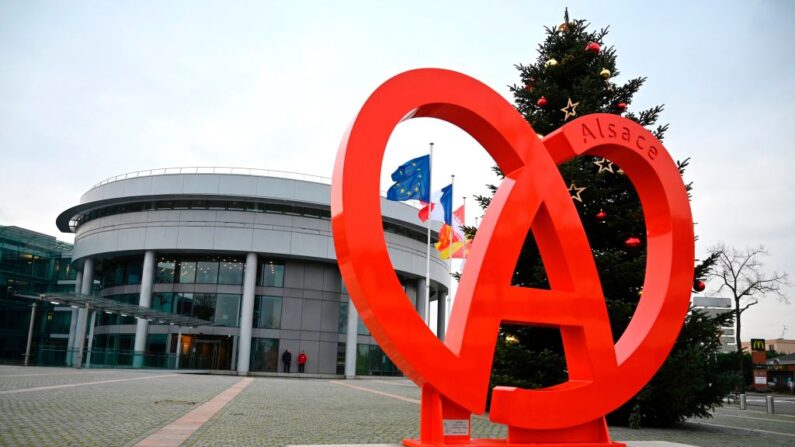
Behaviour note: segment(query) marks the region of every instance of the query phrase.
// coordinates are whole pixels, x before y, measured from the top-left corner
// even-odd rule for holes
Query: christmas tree
[[[522,83],[511,87],[517,109],[540,135],[546,135],[578,116],[593,113],[619,114],[644,126],[662,140],[669,125],[656,124],[664,106],[660,105],[636,112],[632,110],[633,98],[647,78],[638,77],[619,84],[615,48],[604,46],[608,28],[591,32],[585,20],[570,20],[566,11],[564,24],[546,28],[546,39],[539,47],[536,62],[517,66]],[[629,180],[620,168],[608,160],[583,156],[558,166],[571,193],[590,243],[602,285],[614,338],[618,340],[628,324],[642,293],[646,262],[644,219],[639,199]],[[690,316],[670,358],[650,384],[633,399],[612,415],[611,422],[663,425],[694,415],[705,416],[710,408],[719,403],[730,385],[713,388],[705,392],[688,388],[684,390],[691,397],[685,405],[672,406],[659,401],[665,398],[667,388],[687,386],[673,381],[681,377],[681,373],[695,374],[697,379],[718,382],[718,378],[705,376],[716,372],[709,364],[718,348],[719,327],[716,322],[703,315]],[[499,333],[492,374],[492,386],[546,387],[567,381],[566,362],[559,330],[529,326],[503,325]],[[538,288],[549,288],[546,275],[533,235],[528,233],[513,276],[513,285]],[[694,289],[703,286],[701,280],[716,259],[710,258],[697,267]],[[475,198],[484,210],[490,202],[491,196],[479,196]],[[681,174],[688,164],[688,159],[677,163]],[[694,371],[688,364],[698,365],[702,372]],[[476,228],[468,228],[469,235],[474,236]],[[488,185],[493,194],[497,187]],[[667,406],[671,411],[658,409]]]

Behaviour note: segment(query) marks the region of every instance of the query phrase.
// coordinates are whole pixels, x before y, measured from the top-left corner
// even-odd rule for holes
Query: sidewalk
[[[383,378],[349,381],[342,380],[259,377],[244,379],[236,376],[177,374],[172,370],[77,370],[65,368],[29,368],[0,366],[0,446],[61,446],[66,445],[133,446],[157,433],[180,431],[180,436],[159,436],[163,438],[184,440],[184,446],[275,446],[316,444],[388,444],[416,436],[419,420],[419,392],[414,384],[405,379]],[[610,426],[611,438],[620,441],[664,441],[703,447],[790,447],[795,445],[795,415],[764,413],[764,407],[751,407],[744,411],[728,405],[716,410],[713,419],[693,419],[672,429],[632,429]],[[472,420],[473,437],[498,438],[505,436],[505,427],[491,423],[486,417],[476,416]],[[239,393],[227,399],[215,399],[239,384],[241,380],[251,381]],[[190,431],[182,431],[186,416],[192,424]]]

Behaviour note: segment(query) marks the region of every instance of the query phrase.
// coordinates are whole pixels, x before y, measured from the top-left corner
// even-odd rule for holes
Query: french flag
[[[437,191],[431,193],[431,203],[422,202],[425,206],[421,208],[418,214],[418,218],[424,223],[429,219],[442,222],[448,225],[452,225],[453,218],[452,201],[452,193],[453,186],[452,183]]]

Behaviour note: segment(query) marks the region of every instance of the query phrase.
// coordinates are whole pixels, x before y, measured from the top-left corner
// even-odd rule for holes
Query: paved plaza
[[[30,368],[0,365],[0,446],[132,446],[139,445],[232,446],[279,446],[303,444],[392,443],[417,435],[419,392],[412,382],[402,379],[368,379],[351,381],[328,379],[272,378],[267,377],[247,378],[218,375],[177,374],[172,371],[108,370],[78,370],[62,368]],[[795,402],[778,404],[781,414],[767,415],[763,406],[752,405],[744,412],[731,405],[718,409],[712,419],[691,420],[674,429],[631,429],[611,427],[612,438],[621,441],[667,441],[706,447],[795,446]],[[478,416],[473,419],[473,436],[478,437],[504,436],[504,428]]]

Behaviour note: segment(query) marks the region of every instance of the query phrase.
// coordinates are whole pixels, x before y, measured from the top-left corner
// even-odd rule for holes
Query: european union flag
[[[426,202],[430,202],[430,155],[426,155],[410,160],[399,167],[392,173],[391,178],[395,183],[391,186],[387,192],[387,199],[394,201],[404,201],[414,199],[420,200]]]

